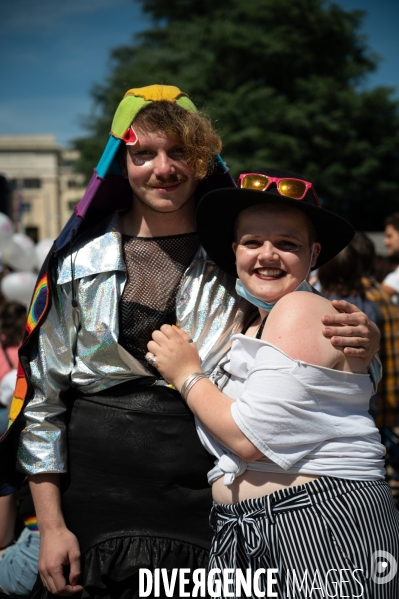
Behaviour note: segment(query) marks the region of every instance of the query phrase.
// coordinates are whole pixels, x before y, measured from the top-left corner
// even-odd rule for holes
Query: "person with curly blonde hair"
[[[213,169],[214,154],[219,154],[222,146],[221,139],[214,129],[208,116],[201,112],[192,112],[184,109],[177,104],[163,100],[149,105],[142,109],[135,120],[134,128],[149,133],[155,133],[161,131],[180,141],[183,148],[186,162],[192,169],[197,180],[203,180]]]
[[[218,344],[218,336],[241,320],[229,277],[208,263],[195,230],[195,204],[208,188],[235,185],[218,155],[222,144],[208,117],[200,113],[184,93],[171,86],[152,86],[128,91],[114,116],[110,140],[84,198],[57,243],[57,258],[47,268],[52,303],[40,326],[38,338],[24,345],[30,388],[23,414],[26,424],[19,441],[18,467],[28,474],[42,535],[39,571],[42,583],[36,586],[35,598],[83,592],[83,597],[138,597],[140,568],[206,568],[211,538],[208,516],[212,496],[205,476],[212,459],[198,441],[193,420],[177,392],[166,385],[155,368],[144,359],[152,331],[165,323],[187,322],[201,312],[201,322],[194,325],[204,348],[204,358],[211,365],[223,353],[226,337]],[[209,330],[205,325],[211,308],[220,312],[220,330]],[[219,308],[195,291],[200,280],[212,296],[220,297]],[[76,220],[84,215],[84,226]],[[197,307],[191,306],[198,294]]]

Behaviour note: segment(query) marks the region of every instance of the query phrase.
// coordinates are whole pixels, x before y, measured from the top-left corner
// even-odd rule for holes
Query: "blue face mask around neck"
[[[269,303],[254,296],[247,290],[238,278],[236,281],[236,291],[238,295],[246,299],[246,300],[260,309],[270,312],[278,300]],[[312,286],[305,280],[303,280],[294,291],[307,291],[312,292]]]
[[[274,302],[267,302],[258,298],[254,296],[245,288],[240,279],[236,279],[236,290],[237,294],[245,299],[252,304],[261,309],[268,312],[274,307],[278,300]],[[310,272],[314,249],[314,245],[313,244],[308,271],[306,277],[298,286],[294,291],[305,291],[312,292],[312,287],[306,279]]]

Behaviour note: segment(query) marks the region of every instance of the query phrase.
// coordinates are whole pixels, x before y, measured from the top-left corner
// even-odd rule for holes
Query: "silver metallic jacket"
[[[133,356],[118,344],[119,330],[118,305],[126,280],[126,274],[122,254],[122,239],[119,223],[119,217],[116,213],[107,224],[103,224],[77,238],[72,249],[58,264],[57,271],[50,273],[53,299],[47,318],[41,327],[37,346],[30,357],[31,379],[35,395],[24,409],[27,424],[21,436],[18,454],[18,467],[29,474],[46,473],[62,473],[66,471],[65,399],[72,388],[84,394],[91,394],[129,380],[151,375]],[[249,305],[234,293],[235,280],[221,271],[207,256],[202,247],[182,278],[176,300],[177,324],[191,335],[199,351],[204,371],[211,372],[228,349],[231,335],[240,331],[243,317]],[[73,307],[71,302],[76,297],[77,307]]]

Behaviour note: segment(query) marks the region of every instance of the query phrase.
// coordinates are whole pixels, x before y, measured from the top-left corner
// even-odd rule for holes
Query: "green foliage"
[[[112,68],[107,81],[93,90],[98,116],[90,118],[87,137],[76,142],[82,153],[81,169],[90,174],[105,145],[114,112],[126,89],[158,83],[176,85],[188,93],[197,105],[210,114],[224,142],[223,156],[234,175],[266,166],[277,166],[290,169],[313,181],[326,206],[348,218],[359,228],[371,230],[381,227],[385,215],[399,208],[399,103],[392,99],[392,90],[385,87],[363,92],[361,85],[364,79],[377,66],[377,58],[369,50],[359,30],[363,13],[359,11],[346,12],[336,5],[319,0],[225,0],[223,4],[204,0],[140,0],[144,10],[154,18],[152,27],[135,38],[133,45],[116,48],[112,53]]]

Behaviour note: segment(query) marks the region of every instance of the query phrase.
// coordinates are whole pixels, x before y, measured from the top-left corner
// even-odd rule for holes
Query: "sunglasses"
[[[266,191],[272,183],[275,183],[279,194],[285,197],[298,200],[303,200],[308,190],[311,189],[318,207],[320,207],[320,202],[312,183],[300,179],[285,177],[287,178],[281,178],[271,177],[266,175],[253,173],[248,173],[239,175],[238,184],[238,188],[249,189],[259,191]]]

